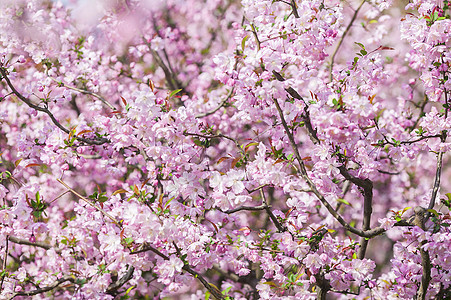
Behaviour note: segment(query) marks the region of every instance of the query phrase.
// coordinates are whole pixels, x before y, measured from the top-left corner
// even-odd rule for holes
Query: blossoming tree
[[[327,299],[449,299],[451,295],[450,169],[449,164],[451,117],[451,26],[449,1],[424,0],[398,1],[374,0],[352,1],[326,0],[114,0],[69,6],[47,0],[2,0],[0,8],[0,299],[152,299]]]

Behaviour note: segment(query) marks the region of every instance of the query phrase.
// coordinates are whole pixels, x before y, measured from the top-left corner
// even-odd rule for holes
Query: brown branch
[[[340,172],[345,179],[362,188],[363,190],[364,201],[363,224],[362,229],[365,231],[370,229],[371,227],[372,202],[373,198],[373,184],[371,180],[367,179],[363,179],[352,176],[348,171],[344,165],[343,165],[338,168]],[[362,237],[360,243],[361,247],[359,248],[358,255],[358,259],[364,259],[369,240],[366,238]]]
[[[134,271],[135,270],[133,266],[130,266],[127,271],[126,274],[117,281],[113,283],[107,288],[106,293],[114,296],[118,294],[117,292],[119,288],[120,288],[127,282],[132,278]]]
[[[186,132],[186,130],[183,134],[183,135],[188,136],[192,136],[199,137],[207,139],[218,138],[224,138],[234,142],[236,147],[240,150],[239,151],[243,156],[243,157],[245,156],[245,152],[243,150],[240,146],[237,140],[231,137],[227,136],[223,134],[210,135],[206,135],[194,133]]]
[[[257,50],[259,51],[261,48],[261,43],[256,32],[255,26],[251,23],[252,32],[256,40]]]
[[[7,84],[14,94],[23,102],[28,106],[33,109],[44,113],[48,115],[52,121],[54,125],[67,134],[70,134],[70,130],[64,127],[46,107],[42,107],[33,103],[32,101],[21,94],[16,89],[9,79],[7,71],[4,67],[0,67],[0,72],[3,78],[5,79]],[[87,144],[94,145],[101,145],[109,142],[109,140],[104,138],[92,139],[87,139],[77,136],[73,136],[78,140]]]
[[[91,201],[74,190],[61,180],[59,179],[57,179],[57,181],[67,188],[67,189],[79,198],[88,204],[93,207],[100,212],[105,216],[112,220],[114,224],[115,223],[119,228],[123,227],[121,225],[116,219],[106,212],[101,208],[95,204],[91,202]]]
[[[309,136],[311,140],[314,144],[320,144],[320,141],[317,135],[317,129],[314,129],[311,123],[310,115],[307,104],[306,106],[305,104],[304,110],[305,114],[302,115],[304,119],[305,126],[307,130]]]
[[[420,108],[420,112],[418,117],[414,123],[410,128],[410,131],[412,131],[416,128],[422,117],[423,113],[425,109],[426,104],[428,103],[428,99],[427,95],[424,95],[424,100],[423,100]],[[415,106],[419,107],[416,105],[415,105]]]
[[[13,299],[17,296],[32,296],[50,291],[56,288],[63,283],[68,281],[73,282],[76,280],[73,277],[69,276],[64,276],[56,281],[50,285],[46,286],[48,287],[40,288],[35,290],[24,292],[17,292],[9,299]]]
[[[417,291],[415,299],[420,300],[425,300],[431,278],[431,264],[429,255],[428,251],[424,250],[423,247],[428,241],[424,240],[419,242],[419,249],[421,257],[422,272],[422,276],[420,286]],[[413,220],[414,225],[419,227],[423,230],[425,230],[425,225],[427,210],[422,207],[418,206],[414,209],[415,216],[414,214],[414,222]]]
[[[303,101],[305,105],[304,110],[304,114],[302,114],[307,131],[309,136],[311,140],[314,144],[318,144],[321,142],[320,141],[317,135],[317,130],[313,128],[312,124],[311,123],[310,114],[308,108],[308,107],[305,102],[301,95],[295,90],[291,87],[289,87],[285,89],[289,95],[296,99],[301,100]],[[279,73],[273,70],[273,74],[277,80],[282,82],[286,79]]]
[[[216,299],[220,299],[220,300],[224,299],[224,298],[220,291],[215,287],[205,280],[202,275],[193,270],[189,265],[185,263],[182,269],[189,273],[189,274],[193,275],[193,277],[199,280],[202,284]],[[165,260],[169,260],[170,258],[166,255],[162,253],[157,249],[149,245],[145,245],[147,246],[143,249],[130,253],[131,255],[141,253],[148,251],[150,251],[161,257]]]
[[[344,39],[350,30],[361,8],[366,1],[367,0],[363,0],[359,6],[355,11],[352,17],[350,22],[346,28],[339,42],[332,55],[330,66],[329,82],[330,81],[331,82],[333,78],[332,76],[334,63],[335,58],[344,40]]]
[[[235,282],[239,282],[240,278],[239,276],[233,273],[231,273],[227,272],[220,268],[220,266],[216,264],[214,264],[213,267],[213,269],[219,273],[222,276]]]
[[[256,188],[249,190],[246,188],[247,192],[250,194],[254,192],[258,191],[262,188],[267,186],[271,186],[268,184],[264,184],[262,185],[261,185]]]
[[[112,110],[116,110],[116,108],[106,100],[106,99],[99,95],[93,92],[68,85],[52,77],[48,77],[52,80],[58,84],[58,86],[65,87],[71,90],[73,90],[83,94],[89,95],[94,97],[98,99]]]
[[[432,194],[428,207],[428,209],[432,209],[434,208],[437,195],[440,185],[441,177],[441,173],[443,162],[443,157],[444,153],[442,150],[440,153],[439,151],[437,158],[437,162],[436,173],[434,183]]]
[[[287,231],[287,228],[280,223],[272,212],[270,206],[269,206],[265,195],[263,189],[260,189],[260,193],[264,204],[264,208],[272,221],[278,230],[279,232],[283,232]]]
[[[361,237],[371,238],[384,232],[385,232],[385,229],[381,227],[377,227],[372,229],[366,230],[360,230],[352,226],[345,221],[341,216],[330,204],[321,193],[317,190],[316,186],[313,182],[309,177],[303,161],[298,151],[296,143],[292,134],[289,129],[284,117],[283,112],[276,98],[272,98],[275,104],[279,114],[283,126],[288,137],[296,158],[300,167],[299,171],[301,176],[306,182],[309,186],[313,193],[320,201],[326,208],[329,212],[344,228],[353,233]]]
[[[207,112],[199,114],[194,117],[198,118],[202,118],[213,114],[226,104],[230,99],[232,96],[234,92],[234,88],[233,87],[225,99],[215,108]]]
[[[9,235],[6,236],[5,247],[5,255],[3,259],[2,268],[2,273],[0,285],[0,291],[2,290],[4,279],[6,275],[6,271],[5,273],[9,248]]]
[[[433,138],[441,138],[442,136],[442,134],[435,134],[437,135],[423,136],[414,140],[405,141],[401,141],[400,140],[399,145],[405,145],[403,144],[409,145],[426,139]],[[389,144],[393,146],[398,146],[398,144],[390,141],[388,139],[384,134],[383,136],[385,141],[384,145]]]
[[[18,238],[16,237],[10,236],[9,235],[8,240],[16,244],[38,247],[47,250],[52,248],[53,247],[49,245],[41,242],[31,242],[27,240]]]
[[[154,59],[157,63],[162,69],[165,75],[165,78],[168,84],[168,87],[172,90],[174,90],[181,89],[183,93],[188,94],[189,94],[186,90],[185,88],[180,82],[176,76],[166,65],[160,56],[156,51],[151,48],[150,44],[148,44],[148,46]]]
[[[319,300],[326,300],[327,293],[331,288],[330,281],[324,278],[324,274],[320,274],[320,273],[315,275],[317,291],[317,295],[316,299]]]
[[[267,205],[261,205],[259,206],[252,207],[250,206],[243,206],[232,209],[225,211],[223,213],[230,214],[241,211],[255,211],[266,210],[268,207]],[[270,208],[270,205],[269,207]]]
[[[291,0],[291,5],[293,13],[293,14],[295,17],[296,18],[300,18],[300,17],[297,10],[297,6],[295,0]]]

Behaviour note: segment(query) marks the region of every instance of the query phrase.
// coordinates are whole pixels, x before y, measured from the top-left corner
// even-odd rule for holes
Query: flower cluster
[[[134,0],[120,1],[98,0],[89,8],[82,1],[69,4],[44,0],[3,0],[0,5],[0,299],[114,299],[174,297],[178,299],[322,299],[329,297],[346,299],[448,299],[451,295],[450,277],[451,261],[451,195],[448,134],[451,127],[451,15],[450,1],[412,0],[403,8],[396,1],[280,0]]]

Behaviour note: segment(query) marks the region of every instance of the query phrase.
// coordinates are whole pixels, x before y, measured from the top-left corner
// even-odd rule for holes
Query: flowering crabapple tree
[[[451,299],[451,187],[450,180],[451,38],[450,1],[429,0],[393,1],[285,0],[108,0],[67,4],[48,0],[1,0],[0,13],[0,299],[327,299]]]

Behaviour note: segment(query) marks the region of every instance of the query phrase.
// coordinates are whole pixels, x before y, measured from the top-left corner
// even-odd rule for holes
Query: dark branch
[[[428,241],[424,240],[419,243],[419,249],[421,257],[422,272],[422,276],[420,286],[417,291],[416,298],[418,300],[425,300],[431,278],[431,265],[429,253],[423,247]],[[414,222],[413,220],[414,225],[419,227],[425,231],[425,222],[426,218],[427,210],[422,207],[418,206],[414,210]]]
[[[196,118],[202,118],[213,114],[226,104],[229,101],[232,96],[234,92],[234,88],[232,88],[232,89],[224,100],[215,108],[207,112],[196,115]]]
[[[350,22],[346,28],[337,46],[332,55],[330,66],[329,82],[330,81],[332,81],[332,77],[333,69],[335,58],[344,40],[344,39],[349,32],[361,8],[366,1],[367,0],[363,0],[359,6],[355,11],[352,17]]]
[[[130,266],[126,273],[123,277],[121,277],[118,281],[113,283],[107,288],[106,293],[114,296],[118,294],[118,289],[119,289],[127,282],[132,278],[134,271],[135,270],[133,266]]]
[[[317,130],[313,128],[312,124],[311,123],[310,114],[308,108],[308,107],[305,102],[301,95],[295,90],[291,87],[289,87],[285,89],[288,94],[294,98],[303,101],[305,105],[304,109],[304,113],[302,116],[304,120],[305,126],[311,140],[314,144],[318,144],[321,142],[320,141],[317,135]],[[273,70],[273,74],[277,80],[282,82],[286,79],[279,73]]]
[[[348,180],[359,187],[363,189],[364,203],[363,224],[362,229],[366,231],[370,229],[371,227],[372,202],[373,198],[373,182],[369,179],[363,179],[356,177],[352,176],[348,171],[344,165],[343,165],[338,168],[342,176],[344,176],[346,180]],[[358,255],[359,259],[364,259],[365,255],[368,244],[368,239],[362,237],[360,242],[361,246],[359,249]]]
[[[183,265],[183,270],[184,270],[195,277],[193,278],[197,278],[208,291],[216,298],[221,300],[224,299],[224,298],[220,291],[212,285],[205,280],[202,275],[193,270],[189,265],[185,263],[184,267]],[[150,251],[161,257],[166,260],[169,260],[169,257],[161,252],[157,249],[149,245],[146,245],[146,247],[140,250],[130,253],[131,255],[141,253],[148,251]]]
[[[254,207],[248,206],[243,206],[236,208],[225,211],[223,212],[227,214],[231,214],[237,212],[245,210],[246,211],[257,211],[264,210],[268,208],[269,207],[265,205],[262,205]]]
[[[49,249],[53,247],[49,245],[44,243],[38,242],[34,242],[34,243],[24,239],[20,239],[16,237],[10,236],[8,237],[9,241],[14,242],[12,243],[24,245],[33,246],[41,248],[48,250]]]
[[[295,17],[296,18],[300,18],[300,17],[297,10],[297,6],[295,0],[291,0],[291,5],[293,13],[293,14]]]
[[[287,231],[287,228],[280,223],[272,212],[269,206],[264,193],[263,189],[260,189],[260,193],[265,207],[265,209],[269,216],[272,221],[280,233],[281,232]]]
[[[321,193],[317,190],[316,186],[313,182],[309,177],[303,161],[298,150],[293,136],[289,129],[284,117],[283,112],[276,98],[272,98],[275,104],[278,112],[281,119],[282,124],[288,137],[296,158],[300,167],[299,171],[301,176],[306,182],[309,186],[312,191],[315,195],[331,214],[344,228],[353,233],[361,237],[370,238],[376,236],[385,232],[385,229],[381,227],[377,227],[369,230],[360,230],[352,226],[345,221],[341,216],[330,204]]]
[[[37,289],[35,290],[24,292],[18,292],[13,295],[10,299],[12,299],[16,297],[17,296],[32,296],[50,291],[56,288],[62,284],[63,283],[68,281],[73,282],[76,280],[73,277],[69,276],[64,276],[56,281],[52,284],[46,287]]]
[[[16,89],[9,79],[8,74],[5,68],[0,67],[0,72],[2,76],[6,81],[7,84],[14,94],[23,102],[31,108],[44,113],[48,115],[56,127],[57,127],[61,130],[67,134],[69,134],[70,130],[66,128],[62,125],[59,122],[55,117],[46,107],[42,107],[33,103],[32,101],[21,94]],[[87,144],[94,145],[101,145],[109,142],[109,140],[104,138],[92,139],[87,139],[77,136],[73,136],[78,140]]]

